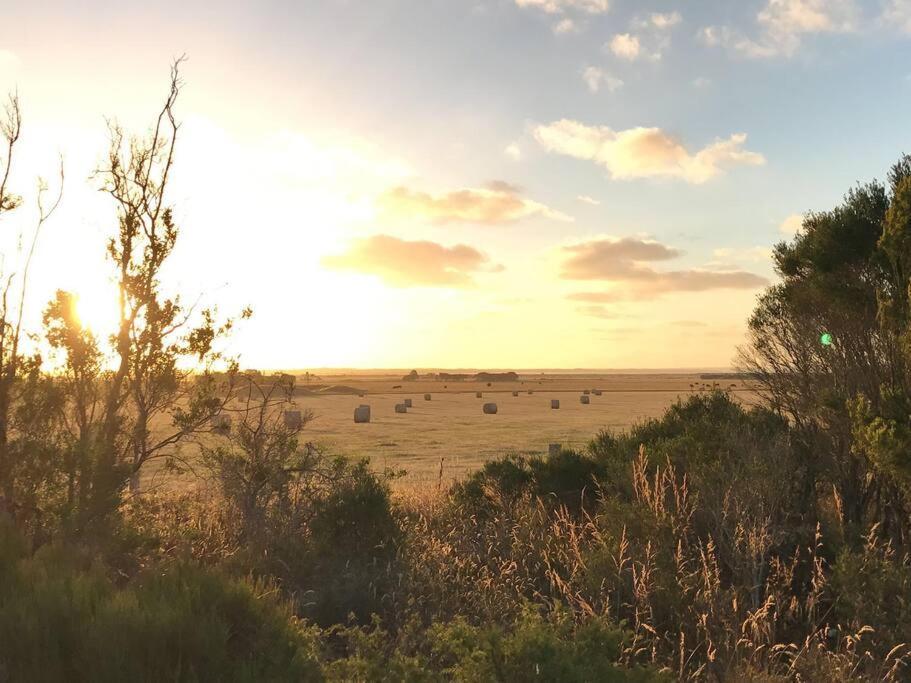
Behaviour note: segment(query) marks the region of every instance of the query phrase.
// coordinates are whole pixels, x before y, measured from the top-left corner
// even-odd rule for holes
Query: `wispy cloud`
[[[514,0],[519,7],[528,8],[537,8],[549,14],[561,14],[570,11],[576,11],[589,14],[602,14],[608,12],[610,7],[609,0]]]
[[[742,148],[748,137],[744,134],[735,134],[726,139],[719,139],[694,153],[687,150],[681,142],[659,128],[640,127],[617,131],[605,126],[589,126],[573,120],[563,119],[552,123],[535,127],[533,133],[538,143],[549,151],[591,161],[607,169],[614,179],[628,179],[658,177],[678,178],[699,185],[718,175],[727,167],[738,165],[756,166],[766,163],[763,155]]]
[[[751,58],[791,57],[800,47],[802,35],[822,33],[848,33],[857,30],[860,18],[860,14],[854,0],[767,0],[767,4],[756,16],[758,35],[754,37],[729,26],[707,26],[700,31],[699,37],[706,45],[724,47]],[[900,4],[904,0],[893,0]]]
[[[520,146],[516,143],[511,143],[504,148],[504,154],[511,159],[515,161],[521,160],[522,156],[522,151]]]
[[[509,223],[525,218],[536,216],[562,221],[572,221],[571,217],[538,202],[522,197],[518,188],[502,181],[493,181],[485,187],[456,189],[439,194],[433,194],[400,186],[387,191],[379,198],[378,203],[384,213],[400,218],[427,220],[436,223],[462,222],[466,223],[495,224]]]
[[[591,197],[587,195],[579,195],[575,198],[581,202],[595,206],[600,205],[600,201]]]
[[[612,284],[608,292],[582,292],[569,295],[570,300],[600,303],[628,299],[647,299],[674,292],[699,292],[723,289],[756,289],[767,284],[767,280],[759,275],[739,270],[722,271],[698,269],[670,270],[656,270],[651,264],[673,260],[682,255],[681,251],[655,241],[632,237],[619,239],[605,238],[564,247],[560,277],[569,280],[595,280]]]
[[[884,8],[881,18],[881,22],[885,25],[906,33],[911,34],[911,0],[889,0]]]
[[[621,59],[629,61],[635,61],[645,55],[641,42],[638,36],[628,33],[614,35],[607,46],[614,55]]]
[[[785,219],[779,226],[779,232],[783,235],[790,237],[794,236],[801,229],[803,221],[803,216],[800,214],[792,214]]]
[[[354,241],[345,253],[327,256],[322,259],[322,265],[330,269],[353,271],[377,276],[389,284],[400,287],[422,286],[441,287],[469,287],[474,285],[473,273],[502,270],[501,266],[491,265],[488,258],[475,248],[461,244],[450,247],[431,241],[409,241],[383,234],[379,234]]]
[[[623,87],[624,82],[620,79],[611,75],[599,67],[593,66],[587,66],[582,73],[582,78],[592,93],[597,93],[603,88],[612,93]]]

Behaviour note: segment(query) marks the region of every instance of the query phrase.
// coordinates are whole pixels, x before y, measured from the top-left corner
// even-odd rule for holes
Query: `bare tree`
[[[140,469],[152,459],[173,457],[177,445],[189,436],[208,429],[210,419],[222,409],[231,387],[218,387],[212,366],[220,360],[229,364],[228,381],[236,375],[236,364],[216,351],[214,343],[231,329],[232,320],[218,325],[213,310],[204,310],[194,317],[194,306],[184,307],[179,297],[164,295],[160,279],[162,266],[173,252],[179,233],[167,196],[179,129],[174,110],[182,84],[179,74],[182,57],[172,65],[168,94],[148,136],[128,138],[118,124],[109,124],[111,142],[105,165],[96,172],[104,190],[115,202],[118,214],[118,233],[108,242],[107,254],[115,266],[119,306],[119,325],[112,339],[116,363],[105,389],[99,427],[97,464],[93,484],[94,516],[115,509],[126,481],[138,490]],[[168,422],[165,428],[152,429]]]
[[[22,264],[21,273],[14,270],[5,276],[0,287],[0,509],[14,510],[16,506],[12,454],[9,447],[10,433],[10,413],[23,370],[24,359],[21,349],[23,333],[22,326],[28,288],[29,273],[43,227],[61,204],[64,182],[64,166],[61,158],[59,170],[59,184],[56,192],[48,201],[49,185],[43,178],[38,178],[36,199],[37,217]],[[3,140],[5,150],[0,160],[0,217],[21,206],[22,198],[11,191],[9,186],[15,155],[22,130],[22,116],[18,96],[13,94],[8,97],[0,124],[0,136]],[[19,287],[17,299],[13,292],[14,284]],[[22,244],[24,236],[20,234],[18,244]]]

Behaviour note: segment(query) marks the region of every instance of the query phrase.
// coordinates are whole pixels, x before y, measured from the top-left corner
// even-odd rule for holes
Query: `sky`
[[[731,366],[757,296],[776,279],[770,249],[799,230],[801,214],[832,208],[854,184],[882,177],[902,152],[911,151],[911,0],[307,0],[117,2],[9,2],[0,29],[0,91],[18,91],[25,121],[12,181],[27,203],[0,221],[4,275],[22,271],[17,239],[33,230],[35,179],[43,174],[53,187],[58,154],[66,170],[63,202],[40,236],[25,320],[37,332],[43,307],[58,287],[76,292],[85,323],[104,334],[113,326],[116,299],[104,246],[117,227],[114,209],[92,174],[107,150],[107,120],[143,134],[163,103],[171,60],[185,54],[177,113],[182,122],[170,197],[182,234],[163,277],[167,291],[230,316],[250,304],[254,317],[237,328],[226,346],[249,368],[715,368]]]

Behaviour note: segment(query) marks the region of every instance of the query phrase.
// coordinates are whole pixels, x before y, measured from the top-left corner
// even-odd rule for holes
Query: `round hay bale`
[[[406,404],[402,403],[395,405],[395,412],[398,413],[407,413],[407,408]]]
[[[483,414],[497,414],[498,409],[496,403],[486,403],[483,407]]]
[[[404,399],[404,405],[409,408],[413,406],[413,402],[411,398],[406,398],[408,399]]]
[[[287,429],[299,429],[303,427],[303,416],[301,410],[286,410],[283,415],[284,425]]]
[[[512,394],[513,397],[517,397],[519,396],[519,392],[517,391],[513,391]]]
[[[583,404],[590,404],[590,396],[588,395],[583,395],[581,396],[580,397],[580,403]]]
[[[559,409],[560,407],[560,401],[556,399],[552,399],[554,400],[551,400],[551,409]]]
[[[548,457],[555,457],[559,456],[562,451],[562,445],[559,443],[550,443],[548,447]]]
[[[593,389],[592,392],[595,396],[601,396],[602,394],[602,390],[598,389]]]
[[[584,396],[585,395],[590,395],[591,391],[587,389],[583,391]]]
[[[370,406],[366,405],[361,405],[355,409],[354,414],[354,423],[369,423],[371,414]]]
[[[427,401],[431,401],[431,394],[427,393],[425,394],[424,395],[424,400]]]
[[[476,392],[476,398],[482,398],[482,392]]]

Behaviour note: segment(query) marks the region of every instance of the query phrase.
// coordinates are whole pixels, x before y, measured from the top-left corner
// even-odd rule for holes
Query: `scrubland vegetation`
[[[14,308],[3,308],[0,353],[0,680],[660,681],[681,680],[815,681],[906,680],[911,673],[911,327],[911,158],[902,158],[886,183],[858,186],[831,212],[809,215],[795,239],[776,248],[780,281],[759,300],[741,363],[759,382],[763,404],[747,410],[722,391],[704,391],[624,434],[598,434],[587,449],[546,457],[503,457],[447,490],[393,495],[390,485],[397,474],[322,452],[306,442],[306,424],[289,428],[282,417],[290,380],[249,377],[216,351],[231,327],[210,311],[193,312],[163,295],[159,271],[178,236],[165,194],[177,131],[172,112],[180,83],[175,84],[150,137],[130,141],[114,127],[111,152],[97,178],[120,212],[108,249],[121,295],[121,321],[108,362],[102,343],[80,324],[64,291],[46,307],[44,338],[51,358],[26,353]],[[155,460],[199,478],[201,486],[182,494],[142,490],[138,474]],[[5,185],[0,190],[0,220],[20,202]],[[13,150],[18,127],[14,102],[5,132]],[[164,414],[172,429],[154,436],[148,425]],[[195,444],[201,456],[187,461],[181,444]],[[213,427],[213,417],[230,414],[231,428]],[[819,344],[822,331],[832,335],[832,345]]]

